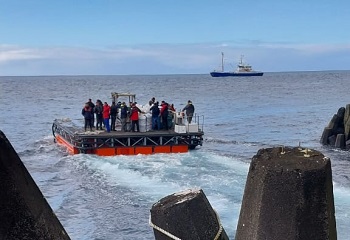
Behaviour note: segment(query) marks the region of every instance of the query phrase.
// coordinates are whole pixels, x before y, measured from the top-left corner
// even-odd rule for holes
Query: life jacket
[[[133,121],[135,121],[139,119],[138,112],[139,114],[139,109],[137,107],[133,107],[131,111],[130,119]]]

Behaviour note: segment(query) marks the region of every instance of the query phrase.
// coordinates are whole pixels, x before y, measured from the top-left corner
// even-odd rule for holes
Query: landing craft
[[[194,149],[198,146],[202,146],[204,133],[203,128],[204,116],[193,116],[193,123],[187,123],[184,118],[184,113],[180,112],[171,112],[169,119],[171,122],[171,128],[168,130],[151,130],[151,118],[150,114],[140,114],[139,118],[140,128],[140,132],[121,131],[121,123],[120,119],[116,123],[116,131],[108,132],[96,130],[85,132],[83,126],[79,126],[71,121],[55,119],[53,123],[52,130],[56,142],[66,147],[71,154],[77,154],[81,153],[90,154],[94,154],[102,156],[125,155],[164,153],[182,153]],[[117,102],[119,97],[125,97],[129,98],[129,102],[135,102],[136,98],[136,94],[126,93],[118,93],[112,92],[112,101]]]

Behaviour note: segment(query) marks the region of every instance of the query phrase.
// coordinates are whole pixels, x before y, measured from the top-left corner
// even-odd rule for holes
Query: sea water
[[[319,142],[323,130],[337,110],[350,102],[349,87],[350,71],[326,71],[324,72],[309,72],[265,73],[263,77],[213,78],[207,74],[197,75],[113,76],[43,76],[21,77],[0,77],[0,129],[5,133],[68,233],[72,239],[154,239],[153,231],[148,224],[151,206],[165,196],[188,189],[202,189],[213,207],[218,213],[224,228],[230,239],[234,239],[246,179],[251,159],[259,149],[280,146],[302,146],[320,151],[331,159],[335,202],[338,239],[348,239],[348,228],[350,224],[350,171],[349,152],[337,150],[321,146]],[[68,155],[65,148],[54,143],[51,127],[54,119],[65,119],[83,125],[81,110],[85,102],[90,98],[111,102],[111,92],[135,92],[138,104],[146,104],[153,96],[159,101],[163,100],[173,104],[179,112],[190,99],[194,103],[196,114],[204,119],[203,129],[205,133],[203,146],[187,153],[103,157],[92,155]]]

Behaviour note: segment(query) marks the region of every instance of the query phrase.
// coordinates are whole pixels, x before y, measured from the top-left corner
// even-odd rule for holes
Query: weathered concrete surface
[[[305,151],[298,148],[279,148],[261,149],[252,159],[245,188],[235,240],[263,240],[267,239],[272,240],[287,240],[291,239],[296,240],[324,240],[329,239],[333,240],[337,239],[334,206],[331,165],[330,160],[320,153],[316,151],[305,153]]]
[[[0,219],[0,239],[5,239],[14,240],[18,239],[22,240],[27,239],[34,240],[45,240],[70,239],[63,227],[53,212],[51,208],[27,170],[17,154],[2,131],[0,131]]]
[[[337,134],[335,145],[336,148],[345,149],[346,145],[345,140],[345,135],[343,134]]]
[[[325,145],[330,144],[330,142],[329,137],[333,135],[332,128],[326,127],[323,132],[320,140],[321,144]]]
[[[344,107],[340,107],[337,112],[338,113],[334,114],[327,127],[325,127],[320,140],[320,143],[324,145],[329,145],[337,148],[346,149],[350,149],[350,146],[348,141],[350,137],[350,104],[347,104],[345,108]],[[343,143],[344,140],[344,145]]]
[[[151,209],[151,219],[154,224],[169,233],[181,239],[196,240],[205,240],[214,239],[220,228],[219,222],[215,212],[212,208],[203,191],[201,190],[190,190],[173,194],[162,199],[153,205]],[[168,240],[172,239],[154,228],[155,240]],[[224,228],[217,239],[224,240],[228,240],[228,236],[226,234]]]

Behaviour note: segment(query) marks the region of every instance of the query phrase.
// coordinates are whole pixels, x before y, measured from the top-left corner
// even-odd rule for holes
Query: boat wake
[[[203,140],[207,143],[216,143],[228,145],[239,145],[250,146],[254,146],[265,147],[270,145],[268,145],[263,143],[257,142],[252,142],[240,141],[225,139],[221,139],[208,137]]]
[[[49,135],[41,139],[35,141],[24,150],[17,153],[21,157],[25,157],[37,155],[46,154],[56,152],[57,147],[54,142],[54,137],[51,135]]]

